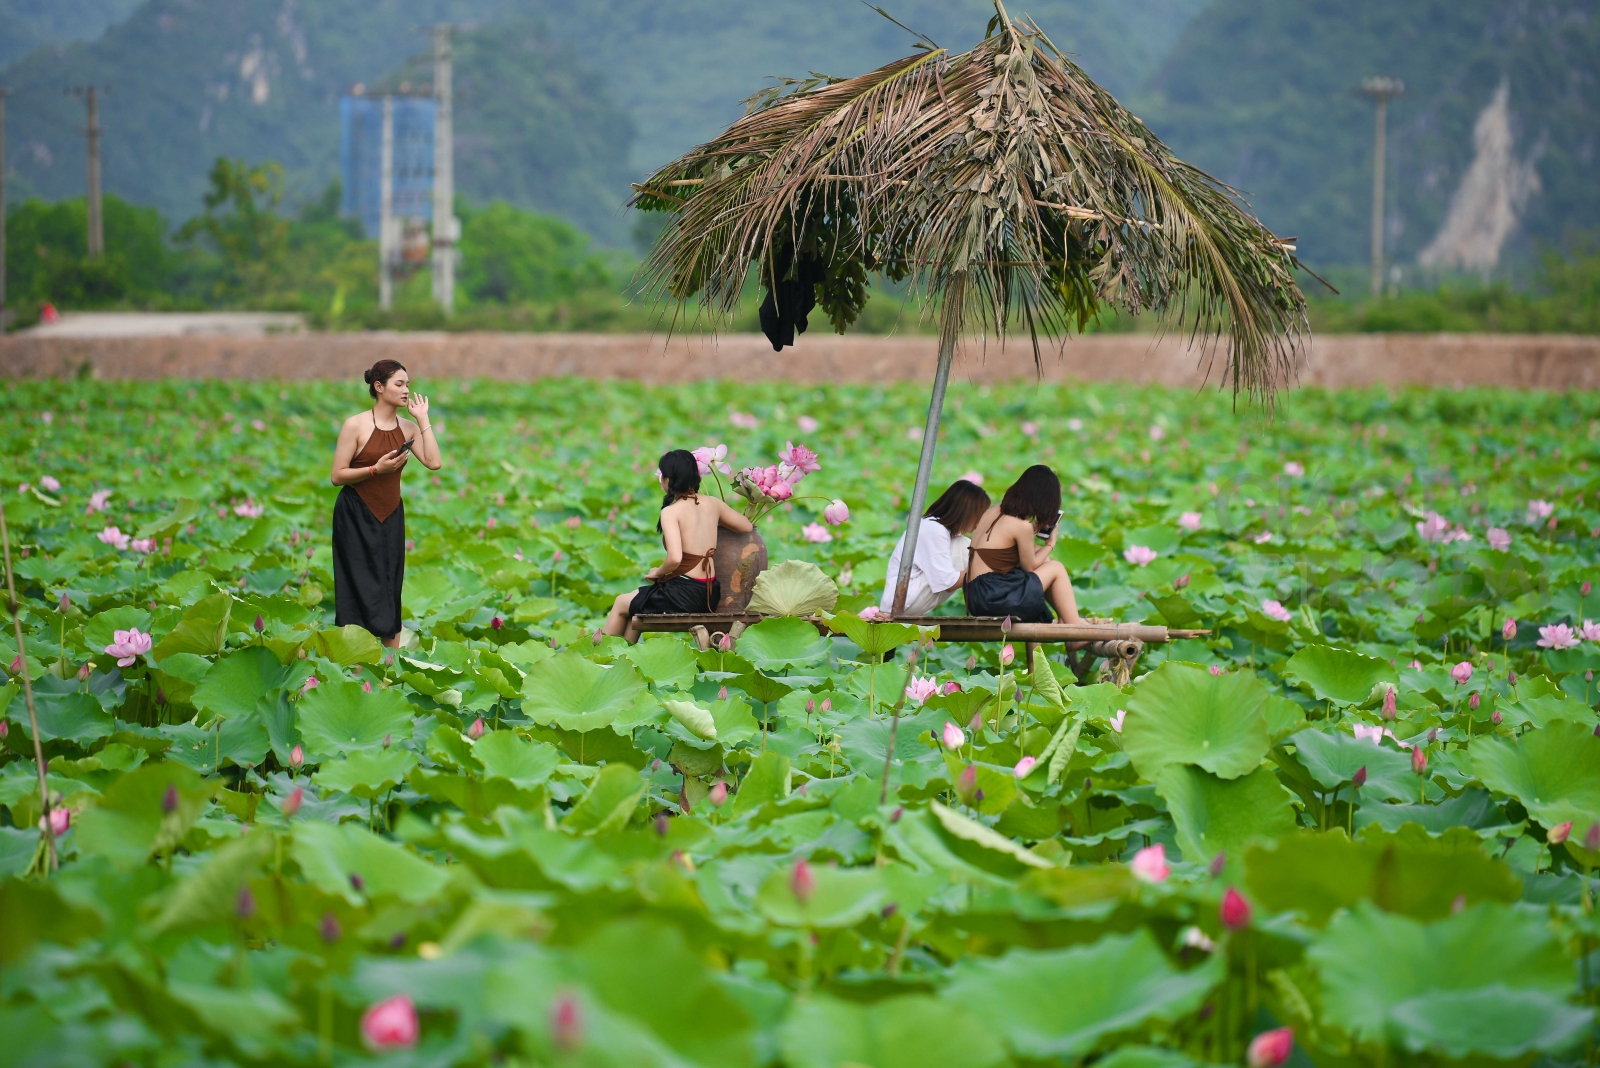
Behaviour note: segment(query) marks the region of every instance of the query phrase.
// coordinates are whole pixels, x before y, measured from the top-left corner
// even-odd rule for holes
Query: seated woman
[[[967,566],[970,535],[991,503],[988,494],[974,483],[963,479],[955,482],[926,510],[920,523],[903,614],[913,616],[928,615],[961,587]],[[887,576],[879,607],[884,616],[891,612],[900,570],[905,538],[903,533],[889,559]]]
[[[663,614],[712,612],[720,599],[720,586],[715,577],[713,560],[719,526],[741,533],[753,530],[753,524],[719,498],[699,495],[701,476],[693,453],[680,449],[667,452],[659,461],[658,478],[665,495],[658,525],[666,553],[665,561],[645,575],[652,582],[632,594],[618,595],[603,627],[605,634],[624,636],[633,644],[640,638],[631,618],[640,613]]]
[[[1050,623],[1052,606],[1062,622],[1081,623],[1069,575],[1062,564],[1051,559],[1061,512],[1060,480],[1048,466],[1036,465],[1027,469],[1005,494],[998,508],[989,508],[980,521],[981,532],[974,537],[966,587],[966,606],[973,616],[1010,617],[1017,622]],[[1047,535],[1047,540],[1037,544],[1038,535]]]

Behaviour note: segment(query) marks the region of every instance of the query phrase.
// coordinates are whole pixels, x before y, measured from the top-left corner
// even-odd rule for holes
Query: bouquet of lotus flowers
[[[758,522],[780,504],[791,500],[808,499],[796,495],[795,489],[807,475],[822,470],[818,454],[809,448],[791,441],[780,451],[777,464],[763,467],[751,466],[733,472],[727,461],[727,445],[708,446],[693,450],[703,476],[710,474],[716,478],[720,493],[722,488],[721,475],[730,473],[733,492],[746,500],[741,510],[753,523]],[[841,501],[833,501],[823,510],[828,523],[838,525],[848,519],[848,507]]]

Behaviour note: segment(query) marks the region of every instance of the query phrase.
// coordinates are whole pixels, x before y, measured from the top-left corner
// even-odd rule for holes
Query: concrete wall
[[[761,335],[686,336],[378,332],[232,337],[226,336],[53,338],[22,336],[0,339],[0,378],[89,376],[106,379],[197,378],[290,379],[358,378],[363,370],[381,357],[399,359],[417,378],[475,376],[518,381],[569,375],[665,382],[718,377],[816,382],[872,382],[931,379],[937,347],[933,337],[841,336],[817,332],[804,335],[798,348],[777,355]],[[1554,390],[1600,388],[1600,337],[1549,335],[1362,335],[1326,335],[1315,339],[1298,377],[1302,386],[1343,387],[1369,385],[1490,386]],[[1182,338],[1139,335],[1102,335],[1076,338],[1042,352],[1045,379],[1120,380],[1196,387],[1205,380],[1202,355]],[[955,371],[960,379],[977,382],[1031,378],[1035,372],[1031,346],[1014,340],[1004,348],[974,340],[962,347]]]

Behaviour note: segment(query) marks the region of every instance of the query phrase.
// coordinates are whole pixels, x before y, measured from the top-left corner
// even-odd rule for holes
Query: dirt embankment
[[[57,338],[18,336],[0,340],[0,378],[29,377],[303,379],[354,378],[379,358],[397,358],[417,377],[475,377],[519,381],[566,375],[665,382],[712,378],[809,382],[880,382],[930,379],[937,354],[932,337],[841,336],[812,332],[796,348],[777,355],[761,335],[687,336],[446,333],[303,334],[299,335]],[[1332,388],[1369,385],[1490,386],[1555,390],[1600,388],[1600,337],[1548,335],[1365,335],[1316,337],[1300,370],[1300,385]],[[1218,382],[1225,364],[1225,347],[1216,345],[1206,354],[1176,336],[1100,335],[1072,339],[1041,352],[1045,379],[1118,380],[1194,387],[1207,379],[1207,356],[1215,356],[1209,381]],[[966,381],[991,382],[1034,377],[1034,351],[1024,338],[1002,347],[972,339],[957,356],[956,375]]]

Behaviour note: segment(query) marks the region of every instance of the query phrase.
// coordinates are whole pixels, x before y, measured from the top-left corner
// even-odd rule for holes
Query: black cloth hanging
[[[777,275],[779,280],[769,288],[759,310],[759,319],[762,330],[776,351],[795,344],[795,334],[806,332],[808,315],[816,303],[816,286],[825,278],[825,269],[820,259],[803,253],[795,264],[791,278],[788,266],[793,254],[790,248],[779,255]]]

